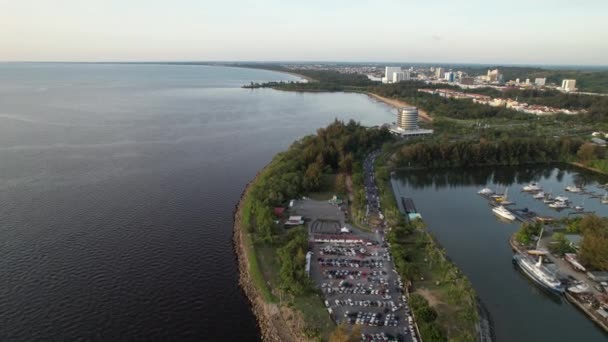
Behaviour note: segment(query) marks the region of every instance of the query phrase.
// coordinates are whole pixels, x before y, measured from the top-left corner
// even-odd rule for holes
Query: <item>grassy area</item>
[[[265,301],[273,303],[277,303],[276,297],[272,293],[267,285],[263,272],[262,267],[260,267],[256,250],[253,246],[253,242],[250,234],[246,233],[244,237],[244,242],[247,249],[250,272],[253,282],[256,287],[263,296]]]
[[[321,340],[326,341],[331,332],[335,329],[335,325],[331,319],[329,314],[323,303],[321,297],[317,294],[308,294],[310,295],[295,297],[291,302],[296,309],[302,313],[307,327],[313,327],[314,331],[310,331],[311,335],[319,337]]]

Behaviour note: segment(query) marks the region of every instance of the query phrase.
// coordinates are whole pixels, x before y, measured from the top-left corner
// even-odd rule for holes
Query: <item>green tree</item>
[[[566,238],[564,234],[560,232],[558,232],[553,234],[552,238],[552,242],[550,246],[550,250],[554,253],[562,256],[566,253],[570,253],[575,251],[574,250],[571,246],[569,242]]]
[[[595,215],[586,215],[581,221],[580,225],[583,237],[580,247],[579,254],[581,261],[592,269],[608,271],[608,220],[605,218],[601,218]]]
[[[314,191],[320,188],[322,173],[322,168],[319,163],[312,163],[307,167],[304,177],[304,181],[303,181],[305,189],[309,191]]]
[[[581,162],[585,163],[596,158],[596,146],[590,143],[586,143],[581,146],[577,152],[577,156]]]

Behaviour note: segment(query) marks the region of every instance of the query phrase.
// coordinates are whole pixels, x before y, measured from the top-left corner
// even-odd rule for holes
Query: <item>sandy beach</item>
[[[378,95],[373,93],[367,93],[367,95],[377,100],[394,107],[396,108],[400,108],[404,107],[411,106],[411,105],[403,101],[398,100],[384,97]],[[428,113],[422,110],[418,109],[419,117],[422,121],[428,122],[432,122],[433,118],[428,115]]]

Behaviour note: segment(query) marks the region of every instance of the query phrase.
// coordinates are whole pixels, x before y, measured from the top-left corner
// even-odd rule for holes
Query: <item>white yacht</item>
[[[569,201],[569,198],[564,196],[556,196],[554,200],[559,202],[563,202],[565,203]]]
[[[522,188],[522,191],[529,192],[541,191],[542,190],[540,186],[536,183],[534,182],[532,182]]]
[[[600,200],[602,204],[608,204],[608,193],[606,193],[601,200]]]
[[[565,189],[566,191],[574,193],[578,193],[582,191],[582,189],[578,187],[573,185],[574,186],[567,186]]]
[[[559,293],[563,293],[565,289],[563,284],[557,277],[555,272],[550,270],[543,265],[543,257],[549,253],[543,250],[539,250],[540,243],[543,235],[544,227],[540,232],[535,250],[528,250],[526,255],[518,253],[513,256],[513,262],[521,268],[524,273],[541,286],[549,290]],[[534,256],[538,256],[538,261],[534,261]]]
[[[561,282],[556,278],[555,274],[547,269],[542,263],[542,259],[546,252],[533,250],[527,252],[530,254],[539,256],[538,263],[530,256],[521,254],[516,254],[513,256],[513,260],[524,272],[527,275],[533,280],[545,288],[555,292],[562,293],[564,292],[564,288]]]
[[[548,206],[554,209],[563,209],[568,208],[568,204],[562,201],[556,201],[554,202],[549,204]]]
[[[545,198],[545,194],[542,190],[541,192],[539,192],[533,195],[533,198],[538,199],[543,199]]]
[[[491,189],[486,187],[487,188],[484,188],[478,191],[478,194],[483,195],[493,195],[494,193],[495,192]]]
[[[512,221],[514,221],[516,218],[509,210],[504,207],[505,206],[499,205],[501,206],[494,207],[492,210],[494,214],[498,216],[506,219]]]

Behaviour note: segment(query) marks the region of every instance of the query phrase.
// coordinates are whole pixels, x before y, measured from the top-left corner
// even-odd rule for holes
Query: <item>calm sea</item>
[[[301,94],[268,90],[246,90],[239,87],[252,81],[296,80],[292,76],[259,70],[199,66],[83,64],[32,64],[0,63],[0,341],[66,340],[198,340],[246,341],[259,339],[255,320],[237,284],[237,270],[231,242],[233,209],[246,183],[278,152],[287,148],[291,142],[338,118],[353,118],[369,126],[394,121],[390,108],[356,94]]]

